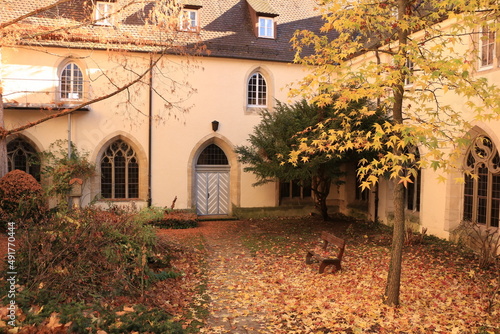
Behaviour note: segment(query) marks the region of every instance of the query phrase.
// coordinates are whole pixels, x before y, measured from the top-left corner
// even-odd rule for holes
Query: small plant
[[[72,189],[73,185],[75,181],[83,187],[88,179],[95,175],[95,165],[88,161],[88,153],[80,153],[73,144],[69,145],[70,149],[70,153],[68,155],[67,141],[59,140],[50,145],[49,150],[41,153],[42,161],[42,175],[51,180],[47,189],[47,195],[57,197],[62,203],[66,203],[66,198]]]
[[[488,268],[497,262],[500,249],[500,236],[497,229],[488,228],[480,224],[468,221],[463,221],[455,231],[455,233],[458,237],[460,242],[461,242],[470,248],[478,254],[478,263],[481,268]]]
[[[34,177],[23,171],[17,170],[13,170],[0,179],[0,219],[3,221],[16,221],[26,223],[30,221],[35,222],[43,215],[47,208],[45,202],[42,187]]]
[[[419,244],[423,243],[424,237],[426,236],[427,228],[422,228],[422,232],[420,233],[416,233],[409,227],[408,227],[405,234],[405,242],[404,240],[405,245],[412,245]]]

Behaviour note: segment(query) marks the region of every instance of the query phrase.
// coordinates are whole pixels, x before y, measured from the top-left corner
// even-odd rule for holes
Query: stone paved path
[[[250,314],[248,310],[240,308],[237,302],[243,293],[247,293],[243,288],[252,284],[247,274],[251,270],[253,259],[239,239],[238,231],[240,227],[238,222],[209,222],[203,224],[225,226],[216,233],[205,233],[204,235],[210,255],[209,260],[209,292],[212,299],[210,316],[208,320],[207,332],[214,333],[266,333],[263,314]]]
[[[208,291],[211,301],[209,305],[209,316],[207,320],[207,325],[201,332],[206,333],[221,333],[246,334],[269,333],[266,328],[265,313],[256,314],[254,310],[256,309],[255,305],[251,305],[252,312],[246,307],[242,307],[242,303],[237,303],[244,298],[247,306],[248,301],[252,302],[252,290],[259,289],[259,284],[254,283],[259,280],[259,275],[249,275],[253,268],[255,259],[241,242],[240,236],[242,231],[259,232],[258,228],[239,221],[209,221],[200,223],[198,228],[186,230],[170,230],[167,234],[180,241],[184,238],[191,236],[195,233],[202,236],[208,253]],[[255,303],[259,302],[256,297]]]

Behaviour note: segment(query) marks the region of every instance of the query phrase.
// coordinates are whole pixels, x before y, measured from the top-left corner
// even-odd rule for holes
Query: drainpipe
[[[152,169],[152,143],[153,109],[152,105],[153,95],[153,68],[152,70],[153,62],[153,54],[150,54],[150,58],[149,89],[149,103],[148,126],[148,193],[147,206],[150,207],[152,206],[152,179],[151,175]]]
[[[72,122],[71,117],[71,113],[69,113],[68,116],[68,159],[72,158],[71,157],[72,151],[72,141],[71,124]]]

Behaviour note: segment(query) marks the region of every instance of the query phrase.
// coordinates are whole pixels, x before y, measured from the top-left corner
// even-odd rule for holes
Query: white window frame
[[[247,102],[247,107],[254,108],[265,108],[268,106],[268,102],[269,86],[265,77],[261,72],[253,72],[249,77],[247,83],[247,96],[246,94]],[[252,78],[256,77],[255,78],[255,84],[251,84]],[[265,104],[260,104],[259,101],[263,99]],[[255,104],[251,103],[250,104],[250,100],[255,100]],[[254,92],[255,97],[249,96]],[[264,97],[261,97],[262,94],[264,94]]]
[[[81,67],[77,64],[73,62],[67,62],[61,70],[59,76],[59,96],[61,101],[79,101],[83,100],[85,89],[85,85],[84,74]],[[64,92],[63,89],[65,85]]]
[[[410,58],[407,58],[405,62],[405,67],[406,67],[408,71],[405,77],[404,82],[404,86],[407,87],[412,86],[413,84],[414,63],[413,62]]]
[[[198,31],[199,27],[199,14],[197,9],[185,8],[183,8],[179,16],[179,30],[184,31]]]
[[[97,1],[95,6],[94,17],[95,22],[93,23],[96,25],[108,26],[112,26],[113,24],[112,15],[114,11],[114,3],[111,2]]]
[[[495,42],[496,38],[495,31],[491,31],[488,25],[481,26],[479,42],[480,51],[479,56],[479,69],[488,69],[492,68],[494,64],[495,54]]]
[[[258,37],[263,38],[268,38],[273,39],[275,38],[275,34],[274,19],[271,17],[259,16],[258,19]]]

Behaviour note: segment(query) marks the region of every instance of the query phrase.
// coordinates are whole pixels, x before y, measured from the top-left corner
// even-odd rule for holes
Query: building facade
[[[47,151],[57,140],[68,140],[81,152],[88,152],[90,162],[96,163],[97,175],[86,183],[80,201],[81,206],[97,201],[103,205],[170,206],[175,199],[175,208],[196,208],[198,215],[231,215],[234,208],[278,207],[284,203],[311,204],[311,195],[294,184],[269,184],[254,188],[255,176],[244,172],[234,151],[234,146],[247,144],[248,136],[259,121],[262,108],[272,109],[276,101],[289,102],[288,85],[302,77],[305,69],[293,64],[294,53],[289,42],[296,29],[319,29],[322,23],[313,1],[291,0],[208,0],[184,1],[176,27],[165,32],[146,30],[147,10],[129,1],[85,1],[72,0],[27,17],[19,26],[32,32],[52,31],[40,38],[24,39],[17,34],[18,42],[2,47],[2,77],[6,129],[12,129],[75,107],[76,111],[62,117],[54,118],[10,135],[8,140],[9,169],[20,169],[39,174],[28,161],[38,152]],[[10,10],[2,14],[5,22],[40,8],[25,1],[8,4]],[[134,79],[135,84],[108,98],[99,98],[112,94]],[[339,204],[340,191],[332,195],[332,204]],[[59,31],[61,27],[68,27],[64,34]]]

